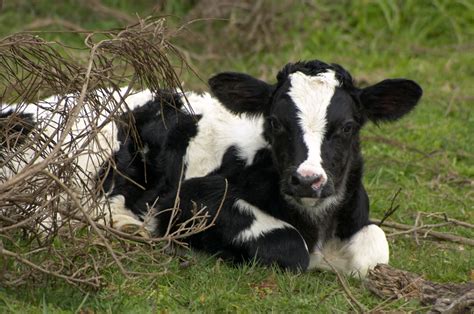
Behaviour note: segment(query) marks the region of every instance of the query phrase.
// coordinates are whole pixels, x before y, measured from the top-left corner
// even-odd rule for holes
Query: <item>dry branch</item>
[[[107,17],[111,17],[115,19],[123,22],[128,24],[132,24],[136,22],[136,18],[122,11],[109,7],[104,4],[99,0],[87,0],[83,2],[83,5],[85,5],[95,12]]]
[[[417,299],[424,305],[431,305],[430,313],[468,313],[474,309],[474,283],[470,282],[459,284],[446,283],[448,284],[435,283],[424,279],[420,276],[416,274],[394,268],[390,266],[379,264],[374,269],[369,271],[365,284],[368,289],[379,297],[389,300],[393,300],[402,298],[407,299]]]
[[[24,27],[24,29],[29,30],[33,30],[50,26],[62,26],[64,29],[77,32],[86,32],[86,30],[80,26],[76,24],[66,20],[62,19],[55,17],[57,18],[46,18],[35,20]]]
[[[418,226],[412,226],[394,222],[390,222],[384,221],[383,226],[397,229],[404,231],[386,235],[389,236],[387,237],[404,234],[415,233],[422,231],[424,237],[429,236],[442,240],[467,245],[474,246],[474,240],[469,238],[462,237],[457,235],[431,230],[432,228],[445,226],[450,225],[456,225],[458,221],[454,220],[438,224],[433,224]],[[380,223],[380,220],[372,219],[373,223]],[[457,224],[459,225],[463,225],[465,226],[470,224],[465,223],[463,224]]]
[[[108,158],[111,148],[107,141],[100,141],[100,130],[112,121],[122,121],[125,106],[124,99],[135,89],[149,89],[154,92],[162,89],[181,90],[180,83],[170,56],[181,66],[186,65],[169,41],[171,32],[166,29],[164,19],[135,20],[128,16],[120,16],[121,20],[135,23],[130,27],[115,31],[86,32],[85,43],[89,56],[84,55],[84,49],[75,49],[41,39],[36,31],[33,35],[26,33],[9,36],[0,41],[0,110],[22,110],[27,103],[48,114],[34,128],[18,122],[14,115],[0,118],[0,237],[0,285],[25,284],[38,277],[49,276],[83,287],[98,289],[103,286],[101,272],[108,267],[115,267],[128,277],[140,273],[127,271],[127,264],[141,265],[147,259],[157,265],[163,260],[170,261],[162,254],[170,243],[182,244],[182,238],[206,229],[215,222],[216,216],[210,217],[205,208],[198,208],[194,217],[166,235],[158,238],[145,238],[113,229],[103,221],[109,210],[103,200],[101,184],[96,171],[109,162],[109,170],[115,166]],[[79,117],[87,122],[83,129],[77,127],[76,122]],[[48,95],[59,95],[44,102],[37,102]],[[150,217],[155,213],[154,204],[150,205]],[[116,14],[100,6],[104,14]],[[131,137],[138,140],[137,135],[132,130]],[[157,269],[156,274],[161,274],[163,269]],[[87,3],[101,4],[95,0]],[[169,210],[178,212],[179,208]],[[128,88],[120,89],[125,84]]]
[[[367,311],[364,305],[358,301],[355,297],[351,292],[349,287],[345,279],[344,278],[336,268],[323,256],[323,260],[328,264],[331,269],[336,275],[340,284],[343,289],[343,290],[351,302],[350,301],[351,306],[353,302],[356,306],[356,310],[360,313],[364,313],[367,312]]]

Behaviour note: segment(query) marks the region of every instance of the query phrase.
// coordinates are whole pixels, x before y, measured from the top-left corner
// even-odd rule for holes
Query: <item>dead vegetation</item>
[[[114,266],[126,277],[136,275],[133,265],[145,263],[158,265],[149,275],[159,274],[167,260],[162,254],[171,244],[183,245],[180,239],[208,227],[210,221],[205,208],[197,209],[195,217],[180,226],[177,231],[169,231],[162,238],[142,237],[138,231],[130,234],[113,229],[104,220],[108,209],[101,200],[101,187],[96,170],[106,161],[110,147],[105,147],[99,131],[110,121],[116,121],[123,112],[123,99],[133,89],[181,89],[172,60],[183,66],[180,56],[169,42],[169,32],[163,19],[153,18],[139,21],[134,25],[122,30],[85,34],[85,42],[89,55],[83,62],[73,57],[77,51],[54,42],[46,42],[39,36],[26,33],[9,36],[0,42],[0,73],[3,86],[1,98],[2,110],[22,110],[25,103],[34,103],[48,95],[66,95],[38,105],[38,109],[56,118],[39,123],[34,129],[15,115],[1,118],[0,189],[0,279],[3,286],[14,286],[34,282],[45,276],[61,279],[84,288],[99,289],[103,284],[103,270]],[[88,122],[83,130],[78,129],[75,121],[80,118]],[[122,98],[113,96],[123,85],[128,86]],[[32,130],[26,138],[25,129]],[[178,199],[174,210],[176,212],[179,205]]]
[[[370,270],[365,284],[368,289],[379,297],[387,300],[372,310],[374,312],[381,312],[391,301],[399,299],[415,299],[420,301],[422,305],[428,306],[427,308],[429,313],[467,313],[474,308],[474,282],[468,282],[463,284],[437,283],[426,280],[419,275],[398,269],[385,265],[378,265],[374,270]]]

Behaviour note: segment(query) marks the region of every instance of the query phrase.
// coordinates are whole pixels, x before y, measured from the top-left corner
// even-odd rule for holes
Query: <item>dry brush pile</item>
[[[178,231],[159,238],[145,238],[136,233],[125,233],[111,228],[106,220],[108,208],[101,198],[103,193],[97,170],[110,171],[113,163],[104,163],[111,152],[110,137],[114,136],[104,130],[110,121],[123,122],[124,98],[134,90],[148,88],[152,91],[163,89],[180,89],[175,63],[180,67],[186,67],[180,56],[168,40],[174,33],[166,27],[163,19],[151,18],[122,30],[94,33],[84,33],[86,47],[81,50],[46,41],[39,36],[25,33],[10,36],[0,41],[1,111],[22,111],[25,104],[35,103],[38,115],[43,117],[34,129],[31,121],[20,119],[18,115],[0,116],[0,283],[5,286],[20,285],[47,277],[61,279],[84,288],[98,289],[104,284],[103,270],[116,266],[126,277],[139,273],[132,271],[140,264],[155,264],[156,273],[163,271],[167,261],[162,254],[171,244],[180,243],[179,239],[206,227],[205,211],[201,211]],[[42,102],[37,102],[49,95],[61,95]],[[120,89],[121,97],[116,96]]]

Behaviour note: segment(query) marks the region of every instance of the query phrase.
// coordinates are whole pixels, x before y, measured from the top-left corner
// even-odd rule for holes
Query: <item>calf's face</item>
[[[281,189],[283,193],[299,201],[318,201],[334,195],[343,189],[351,163],[359,158],[359,130],[368,119],[375,122],[396,120],[408,112],[415,106],[422,94],[421,88],[413,81],[401,79],[387,80],[363,89],[356,88],[349,73],[337,65],[331,65],[316,60],[285,65],[278,75],[276,84],[271,85],[244,74],[234,73],[220,73],[209,80],[211,90],[220,101],[230,110],[239,114],[264,115],[264,135],[271,145],[275,164],[281,176]]]

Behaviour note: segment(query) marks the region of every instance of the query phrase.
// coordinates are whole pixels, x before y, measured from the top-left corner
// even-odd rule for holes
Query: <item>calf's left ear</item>
[[[270,104],[271,97],[273,90],[273,86],[265,82],[243,73],[223,72],[212,77],[209,81],[210,90],[225,107],[231,111],[238,114],[243,113],[258,114],[263,113]]]
[[[366,114],[369,120],[375,122],[394,121],[400,118],[412,110],[416,105],[421,97],[423,92],[421,87],[416,82],[405,79],[387,79],[369,87],[362,89],[359,98]]]

